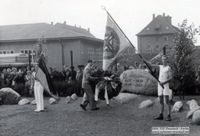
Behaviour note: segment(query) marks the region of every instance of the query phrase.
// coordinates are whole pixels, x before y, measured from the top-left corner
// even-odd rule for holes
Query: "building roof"
[[[156,18],[154,14],[153,15],[153,20],[141,31],[136,35],[138,36],[153,35],[168,34],[172,34],[177,32],[178,31],[178,27],[177,29],[176,27],[172,25],[171,21],[171,17],[169,16],[165,16],[165,14],[156,16]]]
[[[50,39],[53,38],[69,38],[84,37],[92,39],[94,38],[95,39],[94,35],[91,34],[88,30],[78,27],[68,25],[59,23],[55,24],[56,25],[44,23],[35,23],[33,24],[28,24],[10,25],[0,26],[0,42],[6,41],[25,40],[37,40],[40,38]]]

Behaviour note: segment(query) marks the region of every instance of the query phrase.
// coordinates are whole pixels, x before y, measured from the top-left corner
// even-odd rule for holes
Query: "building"
[[[151,22],[141,31],[137,34],[138,44],[138,49],[140,53],[154,54],[154,55],[160,52],[165,45],[168,48],[170,48],[174,46],[174,37],[177,32],[178,32],[178,28],[172,25],[172,20],[170,16],[166,16],[163,12],[163,15],[154,16],[156,15],[154,14]]]
[[[47,56],[47,63],[48,67],[56,68],[58,70],[62,70],[63,65],[71,66],[71,61],[70,52],[73,52],[73,64],[76,68],[77,65],[85,65],[89,59],[96,61],[102,61],[103,47],[103,40],[96,38],[91,34],[89,29],[87,30],[80,27],[73,26],[67,25],[65,21],[64,23],[50,24],[44,23],[24,24],[14,25],[0,26],[0,54],[24,53],[27,54],[30,52],[32,56],[32,62],[34,59],[35,52],[34,47],[38,42],[39,39],[43,41],[43,44],[45,48],[45,52]]]

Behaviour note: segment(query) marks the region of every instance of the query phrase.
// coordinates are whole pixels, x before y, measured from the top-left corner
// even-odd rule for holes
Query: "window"
[[[168,41],[168,36],[165,36],[164,39],[166,41]]]

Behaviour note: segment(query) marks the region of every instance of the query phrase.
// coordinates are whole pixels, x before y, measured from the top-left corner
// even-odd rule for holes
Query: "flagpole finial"
[[[103,5],[101,5],[101,8],[106,11],[106,7]]]

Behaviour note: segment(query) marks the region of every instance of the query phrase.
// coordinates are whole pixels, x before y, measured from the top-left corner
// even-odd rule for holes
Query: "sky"
[[[87,29],[90,28],[90,32],[97,38],[104,39],[105,30],[107,17],[106,13],[102,8],[102,6],[106,7],[106,8],[133,44],[137,47],[137,38],[136,34],[140,32],[152,19],[152,14],[158,15],[162,15],[163,13],[172,17],[172,24],[176,26],[181,23],[184,19],[188,19],[190,25],[192,22],[196,27],[200,27],[200,18],[199,16],[200,10],[199,6],[200,4],[199,0],[0,0],[0,25],[24,24],[29,23],[50,23],[52,22],[57,23],[63,23],[65,20],[68,25],[76,26],[80,26]],[[198,35],[197,37],[198,42],[195,44],[200,45],[200,39]]]

